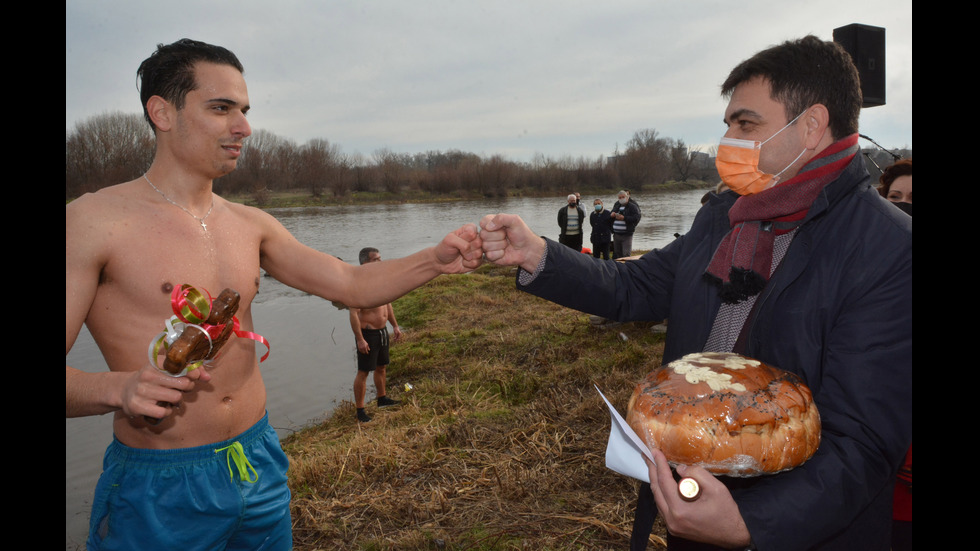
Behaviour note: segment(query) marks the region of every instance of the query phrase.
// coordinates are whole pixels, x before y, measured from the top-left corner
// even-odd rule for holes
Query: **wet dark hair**
[[[881,196],[887,198],[892,184],[898,177],[912,175],[912,158],[900,160],[885,169],[879,178],[879,182],[878,191]]]
[[[371,253],[379,253],[378,249],[371,247],[366,247],[361,249],[358,256],[359,262],[362,265],[369,262]]]
[[[156,129],[146,109],[147,101],[154,95],[162,97],[179,109],[183,107],[186,94],[197,87],[193,68],[199,61],[231,66],[244,73],[243,66],[234,53],[225,48],[185,38],[168,45],[158,44],[156,51],[143,61],[137,71],[140,95],[145,118],[152,128]]]
[[[770,83],[772,99],[784,105],[787,120],[792,120],[807,108],[818,103],[823,105],[829,110],[829,125],[833,138],[837,140],[858,132],[858,122],[862,101],[859,75],[850,55],[837,43],[823,41],[812,35],[793,41],[789,41],[760,52],[735,67],[722,85],[722,96],[730,97],[738,85],[757,77],[762,77]]]

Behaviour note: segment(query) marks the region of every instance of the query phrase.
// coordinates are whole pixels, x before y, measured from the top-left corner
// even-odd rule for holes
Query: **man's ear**
[[[166,132],[172,128],[176,111],[172,104],[160,96],[154,95],[147,100],[146,108],[149,116],[154,125],[158,130]]]
[[[831,136],[829,125],[829,110],[822,104],[817,103],[811,106],[803,116],[803,122],[806,129],[805,147],[808,149],[817,149],[824,142],[825,138]],[[830,138],[831,143],[834,140]]]

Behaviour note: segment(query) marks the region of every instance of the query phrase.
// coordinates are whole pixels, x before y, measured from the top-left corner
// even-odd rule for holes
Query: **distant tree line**
[[[151,164],[154,152],[155,140],[147,124],[141,116],[116,112],[96,116],[76,124],[74,129],[66,134],[66,200],[109,185],[134,179],[143,173]]]
[[[457,150],[405,154],[381,147],[370,158],[343,152],[340,146],[318,137],[301,144],[259,128],[247,139],[237,170],[215,182],[215,192],[227,194],[249,194],[260,203],[274,191],[305,189],[314,197],[328,194],[339,199],[353,192],[382,191],[395,194],[414,189],[439,195],[493,197],[505,196],[515,191],[526,194],[560,194],[582,189],[628,189],[637,192],[672,181],[719,181],[712,152],[688,147],[683,140],[660,136],[656,129],[640,129],[608,158],[553,158],[538,154],[529,162],[513,162],[499,155],[485,157]],[[115,112],[88,118],[66,132],[66,200],[110,185],[138,178],[151,164],[156,140],[142,115]],[[887,153],[877,152],[875,158],[886,159]],[[883,168],[892,162],[884,160]]]

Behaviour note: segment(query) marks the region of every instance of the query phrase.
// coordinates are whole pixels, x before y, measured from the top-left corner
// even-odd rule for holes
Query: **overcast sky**
[[[66,131],[78,121],[109,111],[141,112],[134,71],[159,43],[186,37],[222,45],[236,53],[244,65],[252,108],[249,117],[252,126],[303,143],[312,138],[326,138],[347,153],[360,153],[369,158],[381,147],[405,153],[455,149],[527,162],[537,153],[550,157],[596,158],[623,147],[637,129],[654,128],[662,135],[706,148],[716,144],[724,131],[719,86],[734,65],[769,45],[811,34],[830,41],[834,28],[857,22],[886,28],[887,105],[862,110],[861,131],[889,149],[912,145],[912,0],[825,0],[821,2],[690,0],[521,1],[365,0],[192,1],[74,0],[66,2]]]

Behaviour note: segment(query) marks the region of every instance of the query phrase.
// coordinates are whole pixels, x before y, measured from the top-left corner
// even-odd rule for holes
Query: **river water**
[[[355,370],[355,348],[346,310],[339,310],[326,301],[288,287],[269,277],[263,277],[253,308],[255,329],[271,342],[271,355],[261,366],[267,387],[270,422],[282,437],[326,416],[343,400],[353,400],[351,387]],[[438,243],[447,233],[467,223],[478,223],[484,214],[502,212],[519,214],[536,233],[558,240],[557,211],[565,204],[563,198],[526,198],[439,203],[275,209],[269,211],[304,244],[355,264],[359,249],[369,245],[379,249],[383,258],[399,258]],[[93,491],[99,475],[104,448],[111,442],[111,415],[66,420],[66,550],[84,549]],[[633,196],[642,208],[643,217],[634,235],[633,248],[643,250],[662,247],[691,226],[704,190],[692,190]],[[106,369],[100,353],[85,327],[65,360],[68,365],[93,372]],[[583,196],[583,207],[588,215],[594,198]],[[615,201],[615,196],[600,197],[609,206]]]

